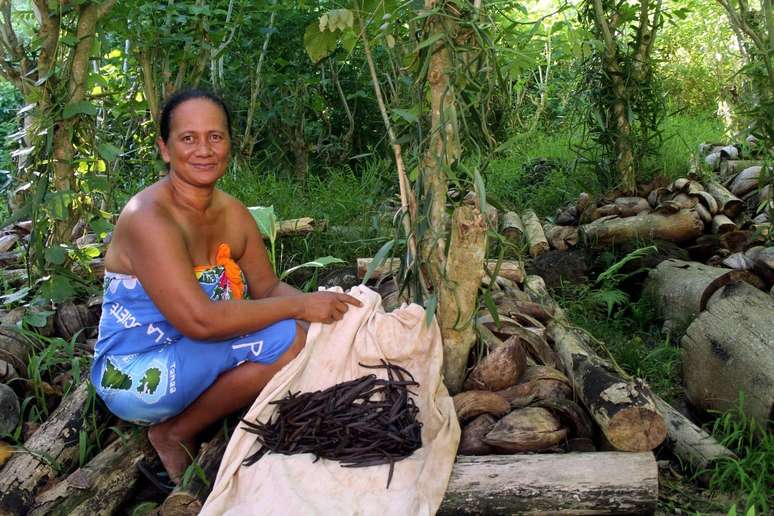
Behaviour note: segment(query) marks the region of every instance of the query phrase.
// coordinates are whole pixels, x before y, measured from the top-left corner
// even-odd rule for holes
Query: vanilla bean
[[[261,447],[258,451],[245,459],[243,463],[248,466],[254,464],[267,452],[284,454],[313,453],[315,461],[321,458],[340,461],[343,467],[363,467],[390,464],[387,486],[391,483],[395,463],[409,456],[421,446],[421,423],[416,419],[418,409],[407,387],[418,385],[411,373],[405,369],[382,360],[380,365],[359,365],[371,369],[386,369],[388,379],[382,379],[372,374],[335,385],[323,390],[304,393],[290,393],[283,399],[272,402],[278,408],[267,423],[245,421],[245,430],[255,434]]]

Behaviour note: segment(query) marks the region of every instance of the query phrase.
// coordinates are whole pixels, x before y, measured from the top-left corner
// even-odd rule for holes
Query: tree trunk
[[[446,494],[438,511],[438,515],[566,514],[649,514],[655,510],[658,497],[658,469],[653,453],[635,453],[599,452],[560,454],[484,456],[480,457],[460,456],[454,466]]]
[[[38,516],[49,515],[53,516],[76,515],[88,516],[113,514],[116,508],[124,502],[133,489],[139,476],[137,464],[150,454],[154,453],[148,441],[144,430],[136,430],[127,440],[117,439],[84,466],[78,469],[52,488],[44,492],[36,498],[28,516]]]
[[[709,266],[696,262],[690,262],[674,259],[670,259],[662,262],[650,272],[644,288],[646,293],[652,300],[660,317],[664,319],[664,329],[674,336],[681,336],[694,319],[705,309],[710,298],[717,290],[730,283],[738,281],[746,281],[758,286],[762,286],[762,281],[750,272]]]
[[[444,358],[444,379],[447,387],[452,395],[460,391],[462,387],[470,349],[475,341],[476,336],[473,320],[476,311],[478,299],[478,289],[482,280],[485,254],[487,225],[484,217],[476,208],[462,205],[453,212],[449,254],[446,264],[445,278],[437,287],[438,305],[438,320],[443,338]]]
[[[738,407],[740,394],[744,393],[744,411],[765,426],[774,415],[774,325],[771,318],[774,313],[774,299],[764,292],[742,282],[727,285],[709,300],[705,309],[688,328],[681,342],[684,351],[683,360],[683,373],[687,396],[693,404],[705,410],[727,411]]]
[[[201,467],[208,482],[204,483],[197,474],[193,476],[190,483],[185,487],[177,486],[173,492],[165,499],[160,510],[160,516],[194,516],[198,514],[211,490],[212,485],[217,475],[221,459],[228,443],[223,433],[219,432],[213,439],[203,445],[196,459],[196,463]]]
[[[601,247],[634,240],[659,239],[677,242],[683,242],[691,240],[701,235],[704,229],[704,224],[700,217],[695,211],[683,209],[676,213],[668,215],[657,213],[649,213],[634,217],[609,219],[604,217],[591,223],[581,226],[581,232],[590,244],[597,247]]]
[[[57,476],[57,471],[67,471],[77,462],[79,451],[79,433],[85,426],[87,417],[85,413],[90,386],[90,382],[82,382],[72,393],[62,400],[61,404],[24,444],[27,453],[16,453],[0,471],[0,516],[9,516],[23,514],[31,505],[39,487]]]
[[[434,288],[438,288],[444,281],[446,266],[447,218],[446,203],[448,184],[445,169],[458,160],[461,154],[456,107],[456,95],[451,78],[453,67],[451,51],[447,44],[446,39],[452,36],[457,24],[449,19],[442,20],[439,16],[428,21],[429,32],[428,38],[439,38],[438,42],[432,46],[427,73],[427,81],[430,87],[431,119],[429,141],[420,166],[422,184],[429,204],[428,215],[428,226],[421,242],[421,254],[428,269],[428,274]],[[436,7],[436,0],[425,0],[425,9],[432,9]]]
[[[649,388],[640,380],[626,381],[605,361],[596,355],[585,342],[586,337],[583,333],[560,321],[552,321],[546,328],[547,335],[553,340],[555,349],[567,375],[572,381],[576,394],[584,404],[612,446],[621,451],[650,451],[661,443],[666,436],[666,427],[663,419],[656,409],[655,402]]]

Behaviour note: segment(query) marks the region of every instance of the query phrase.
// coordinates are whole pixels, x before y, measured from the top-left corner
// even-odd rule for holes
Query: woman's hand
[[[320,322],[326,324],[341,320],[351,304],[360,308],[363,304],[357,299],[347,294],[330,292],[316,292],[303,295],[297,297],[302,303],[300,319],[310,322]]]

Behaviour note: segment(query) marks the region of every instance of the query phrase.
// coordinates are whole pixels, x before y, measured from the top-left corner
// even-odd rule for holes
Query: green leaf
[[[59,41],[65,45],[70,47],[74,47],[76,46],[78,42],[78,38],[74,35],[70,34],[67,34],[60,37]]]
[[[11,304],[22,300],[28,295],[30,291],[30,287],[23,287],[14,292],[6,295],[0,296],[0,299],[4,305]]]
[[[91,228],[97,235],[101,236],[107,233],[113,229],[113,224],[101,217],[96,217],[88,224]]]
[[[249,207],[248,210],[255,220],[262,235],[267,238],[272,242],[276,241],[277,229],[277,219],[274,211],[273,206],[266,207],[256,206],[254,207]]]
[[[487,289],[484,293],[484,303],[486,307],[493,319],[495,323],[498,328],[500,327],[500,323],[499,314],[494,300],[491,294],[491,290]]]
[[[435,33],[419,44],[415,50],[416,51],[422,50],[422,49],[432,45],[445,36],[445,34],[441,33]]]
[[[338,39],[337,33],[328,31],[320,32],[319,23],[313,22],[307,26],[304,35],[303,41],[305,49],[313,63],[317,63],[321,60],[329,55],[335,50]]]
[[[81,101],[68,104],[64,107],[62,114],[62,119],[67,119],[80,114],[91,116],[96,116],[97,112],[97,108],[91,103],[87,101]]]
[[[393,108],[392,110],[394,114],[398,115],[401,118],[411,123],[418,123],[418,117],[415,110],[409,110],[397,108]]]
[[[62,245],[57,245],[52,247],[47,248],[44,254],[46,261],[55,265],[62,265],[65,261],[67,257],[67,251]]]
[[[54,274],[48,282],[44,284],[41,290],[41,294],[46,298],[56,302],[64,301],[71,298],[75,295],[75,290],[70,280],[63,276]]]
[[[474,187],[479,199],[479,208],[481,213],[485,213],[487,209],[486,195],[486,191],[483,179],[477,167],[474,170]]]
[[[351,53],[357,43],[358,38],[356,33],[352,29],[343,31],[341,37],[341,41],[342,47],[348,52],[346,53]]]
[[[338,258],[331,256],[327,256],[319,258],[312,261],[304,263],[300,265],[292,267],[283,272],[279,279],[283,279],[293,272],[300,269],[305,268],[322,268],[334,263],[345,263],[344,261]]]
[[[425,304],[425,322],[428,327],[430,326],[434,318],[437,306],[437,298],[435,294],[432,294],[427,300]]]
[[[49,317],[55,313],[54,311],[31,311],[27,310],[23,317],[23,321],[29,325],[35,327],[40,328],[45,327],[48,323]]]
[[[97,151],[102,158],[108,161],[112,161],[116,159],[121,153],[121,149],[109,143],[102,143],[97,146]]]
[[[364,277],[362,281],[363,284],[367,283],[371,277],[374,271],[381,265],[382,265],[392,249],[395,243],[394,239],[385,243],[379,250],[376,254],[373,259],[369,264],[368,268]]]

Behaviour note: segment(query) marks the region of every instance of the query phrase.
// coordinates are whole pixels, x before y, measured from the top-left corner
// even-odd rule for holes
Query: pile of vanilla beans
[[[246,431],[257,434],[257,440],[262,446],[257,452],[245,459],[244,464],[249,466],[256,462],[267,452],[285,454],[312,453],[318,458],[340,461],[343,467],[361,467],[390,464],[387,486],[389,487],[395,463],[409,456],[421,446],[421,424],[416,418],[418,409],[408,388],[419,385],[407,370],[382,360],[382,365],[360,366],[371,369],[386,369],[388,379],[383,379],[371,374],[318,391],[302,393],[289,393],[284,399],[273,402],[278,408],[267,423],[242,421],[247,425]]]

